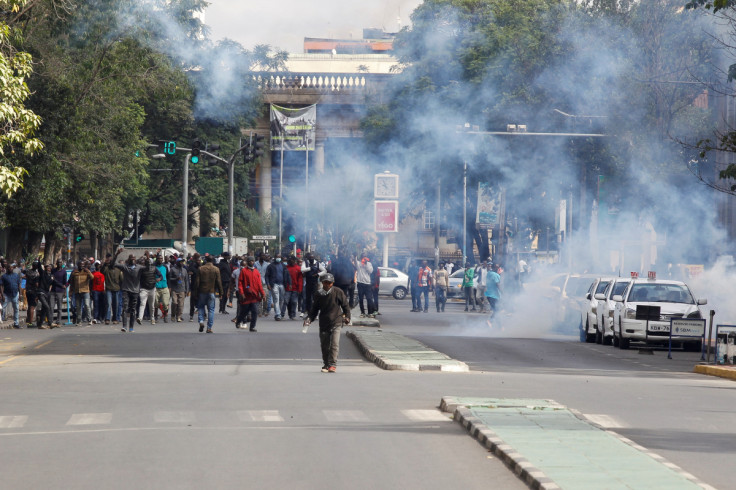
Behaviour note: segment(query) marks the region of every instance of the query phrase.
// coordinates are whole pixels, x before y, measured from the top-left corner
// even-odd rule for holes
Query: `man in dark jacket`
[[[350,306],[344,292],[340,289],[333,286],[335,280],[332,274],[324,274],[322,281],[323,288],[315,293],[312,306],[305,324],[309,325],[319,314],[319,334],[323,360],[322,372],[335,373],[337,360],[339,352],[339,344],[341,325],[350,323]]]
[[[156,283],[163,280],[162,274],[152,263],[150,258],[144,258],[140,275],[139,312],[137,321],[140,325],[147,306],[151,321],[151,324],[155,324],[155,316],[154,305],[156,297]]]
[[[219,313],[224,314],[228,313],[226,309],[232,271],[229,261],[230,257],[229,252],[223,252],[222,257],[217,264],[217,266],[220,272],[222,285],[225,294],[220,296]]]
[[[206,307],[208,312],[207,321],[207,333],[213,333],[212,328],[214,320],[215,300],[215,293],[224,294],[219,270],[214,264],[214,257],[207,255],[205,264],[199,268],[199,272],[197,276],[197,282],[196,286],[199,294],[198,303],[199,332],[203,332],[204,328],[204,312]]]
[[[355,305],[354,295],[355,287],[355,277],[357,269],[356,263],[353,257],[347,255],[343,249],[339,249],[337,258],[330,265],[328,270],[333,276],[335,281],[335,285],[342,290],[349,299],[349,304],[352,309]]]
[[[182,322],[184,303],[186,295],[189,291],[189,282],[188,271],[184,264],[184,258],[174,258],[170,264],[167,281],[169,285],[171,294],[171,321]]]
[[[123,274],[121,289],[123,292],[123,314],[121,331],[130,333],[134,332],[134,322],[136,318],[140,289],[140,276],[143,268],[137,264],[134,255],[130,254],[125,264],[116,264],[117,255],[124,249],[120,248],[116,253],[112,261],[115,267],[121,270]],[[126,330],[126,324],[130,326]],[[128,319],[129,323],[125,321]]]
[[[56,267],[52,269],[53,283],[51,294],[51,304],[52,312],[56,312],[56,315],[54,325],[58,327],[61,323],[61,317],[64,309],[63,302],[67,294],[68,280],[67,273],[62,260],[57,260]],[[66,309],[70,310],[70,306]]]
[[[286,266],[282,263],[280,254],[276,254],[272,263],[266,268],[266,284],[273,297],[273,302],[275,313],[275,320],[279,321],[284,318],[285,314],[284,308],[285,304],[285,287],[290,284],[291,279]]]

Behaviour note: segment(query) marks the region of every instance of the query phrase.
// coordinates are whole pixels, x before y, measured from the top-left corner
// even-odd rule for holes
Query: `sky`
[[[362,28],[383,28],[388,32],[397,32],[400,18],[402,27],[408,25],[411,13],[423,0],[282,0],[272,3],[259,0],[209,0],[210,4],[205,13],[205,22],[210,29],[210,38],[214,41],[227,38],[237,41],[249,50],[258,44],[264,44],[293,53],[303,53],[303,37],[318,37],[362,39]]]

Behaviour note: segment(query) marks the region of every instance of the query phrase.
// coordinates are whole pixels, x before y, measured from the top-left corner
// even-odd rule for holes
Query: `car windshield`
[[[611,296],[620,295],[623,293],[627,286],[628,286],[629,282],[628,281],[626,282],[617,282],[614,284]]]
[[[601,281],[598,285],[595,291],[595,294],[604,293],[610,282],[608,281]]]
[[[464,275],[464,269],[461,269],[457,271],[452,273],[451,278],[462,278]]]
[[[574,277],[570,277],[567,282],[566,289],[566,293],[568,297],[578,297],[586,295],[594,279],[588,278]]]
[[[633,285],[629,294],[628,302],[657,302],[672,303],[695,304],[689,289],[683,285],[673,284],[649,284],[644,283]]]

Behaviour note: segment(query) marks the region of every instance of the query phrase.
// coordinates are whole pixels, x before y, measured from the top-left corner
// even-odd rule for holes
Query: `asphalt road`
[[[691,374],[699,355],[675,351],[671,361],[662,350],[647,355],[579,342],[575,335],[547,332],[528,321],[516,322],[513,315],[491,330],[481,315],[463,313],[459,305],[449,305],[446,313],[409,313],[409,301],[381,300],[383,328],[409,335],[471,366],[470,373],[385,372],[364,360],[350,341],[343,337],[337,374],[322,374],[316,328],[302,335],[300,322],[260,320],[257,333],[235,330],[228,316],[217,315],[214,335],[197,334],[197,323],[142,325],[131,335],[110,326],[71,327],[52,331],[0,330],[0,455],[4,488],[62,487],[67,488],[325,488],[525,488],[511,472],[436,408],[443,395],[548,398],[578,410],[663,456],[719,489],[733,486],[736,421],[732,408],[736,385],[731,381]]]

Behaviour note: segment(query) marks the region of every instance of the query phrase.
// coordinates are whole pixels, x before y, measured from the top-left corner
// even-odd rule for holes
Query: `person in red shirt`
[[[256,332],[256,324],[258,316],[258,306],[265,296],[261,276],[259,272],[255,267],[255,257],[249,256],[246,262],[246,267],[242,268],[238,277],[237,292],[237,297],[241,307],[236,322],[236,328],[245,328],[244,326],[249,316],[250,322],[250,332]]]
[[[297,312],[299,300],[303,287],[303,276],[301,271],[301,267],[292,255],[288,260],[287,270],[291,278],[290,284],[285,287],[286,293],[285,305],[287,306],[290,320],[295,320]]]
[[[105,276],[100,270],[101,266],[99,261],[95,261],[95,270],[93,273],[92,290],[94,314],[93,323],[104,323],[106,309]]]

